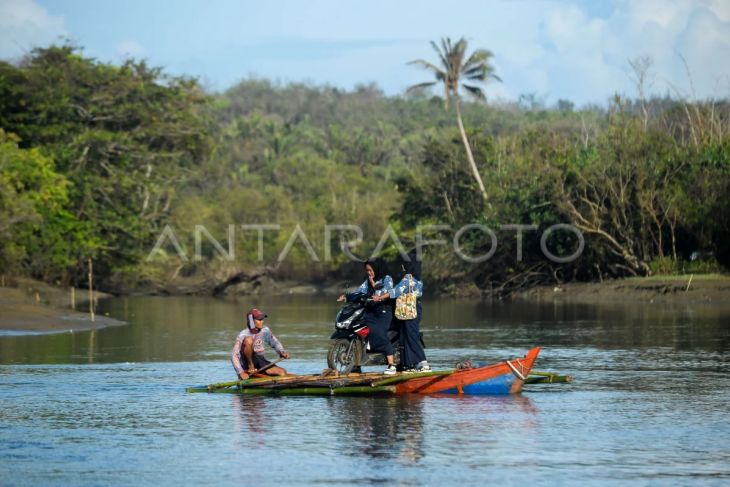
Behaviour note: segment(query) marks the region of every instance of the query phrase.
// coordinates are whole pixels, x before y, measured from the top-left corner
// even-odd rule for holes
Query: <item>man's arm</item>
[[[240,359],[241,349],[243,341],[239,334],[232,350],[231,360],[234,368],[238,377],[242,380],[248,379],[249,377],[242,365]]]
[[[281,343],[269,329],[264,337],[267,343],[273,348],[274,348],[279,355],[284,358],[288,358],[289,355]]]

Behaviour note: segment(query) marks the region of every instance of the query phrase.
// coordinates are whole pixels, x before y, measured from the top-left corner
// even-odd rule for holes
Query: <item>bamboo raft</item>
[[[310,375],[268,376],[187,388],[186,392],[228,393],[250,395],[363,395],[413,393],[428,394],[438,393],[451,394],[507,394],[520,392],[524,384],[571,382],[572,377],[548,372],[533,372],[531,368],[539,352],[539,347],[531,350],[522,358],[500,362],[496,364],[417,373],[406,373],[402,372],[392,376],[387,376],[381,373],[353,373],[341,375],[328,371],[320,375]]]

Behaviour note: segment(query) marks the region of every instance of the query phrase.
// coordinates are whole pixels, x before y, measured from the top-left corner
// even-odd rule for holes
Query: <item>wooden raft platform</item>
[[[412,393],[431,394],[435,393],[460,394],[508,394],[521,392],[522,384],[571,382],[572,377],[548,372],[532,372],[532,366],[539,353],[539,347],[531,350],[523,357],[494,364],[446,370],[412,373],[400,372],[394,375],[386,375],[382,373],[353,373],[341,375],[329,369],[319,375],[295,375],[252,378],[245,380],[219,383],[187,388],[187,392],[194,393],[200,392],[263,395],[363,395]]]

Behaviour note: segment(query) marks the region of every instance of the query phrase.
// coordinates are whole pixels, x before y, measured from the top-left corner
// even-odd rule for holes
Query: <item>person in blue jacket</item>
[[[417,300],[417,315],[414,319],[406,320],[400,320],[400,342],[402,347],[401,366],[405,372],[423,372],[431,370],[426,358],[424,348],[420,336],[420,324],[422,317],[422,309],[421,298],[423,294],[423,284],[421,280],[421,263],[416,253],[412,252],[408,255],[408,259],[401,260],[401,268],[404,274],[400,282],[394,286],[392,292],[382,294],[377,300],[394,299],[407,293],[415,293]]]
[[[394,361],[394,351],[388,336],[388,332],[393,316],[393,310],[392,301],[387,298],[383,299],[382,296],[389,296],[393,291],[393,278],[387,274],[387,268],[385,262],[378,257],[365,262],[364,267],[366,274],[366,279],[353,294],[358,293],[367,294],[374,302],[366,307],[363,319],[370,329],[369,340],[371,352],[378,352],[386,355],[387,367],[383,374],[394,375],[397,371]],[[344,301],[348,299],[348,295],[342,294],[337,301]]]

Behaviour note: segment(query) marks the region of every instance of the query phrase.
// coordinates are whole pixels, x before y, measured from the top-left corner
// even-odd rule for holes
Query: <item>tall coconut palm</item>
[[[408,88],[407,92],[419,91],[438,84],[442,84],[444,89],[445,107],[448,108],[449,101],[453,100],[456,109],[457,121],[472,172],[483,197],[487,201],[487,194],[483,183],[478,171],[462,121],[460,102],[460,88],[464,89],[467,94],[479,100],[487,100],[484,91],[476,84],[482,84],[492,80],[502,81],[499,77],[494,74],[494,67],[489,63],[493,55],[489,50],[477,49],[466,59],[467,42],[463,37],[453,44],[449,37],[441,39],[441,47],[431,40],[432,46],[439,56],[439,65],[420,59],[409,62],[408,64],[417,65],[432,72],[437,80],[417,84]]]

